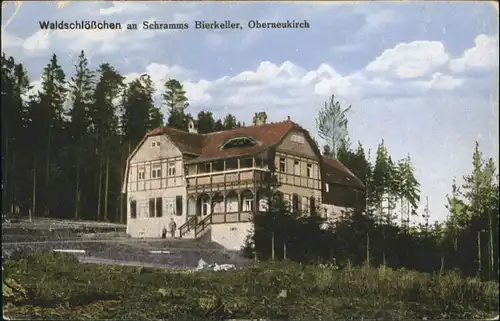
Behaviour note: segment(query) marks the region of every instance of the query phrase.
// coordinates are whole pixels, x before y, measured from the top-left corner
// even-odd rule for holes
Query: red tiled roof
[[[226,131],[204,134],[191,133],[167,127],[156,129],[146,134],[146,137],[166,134],[181,151],[183,153],[193,154],[197,155],[196,161],[233,157],[256,154],[264,151],[270,147],[280,142],[292,128],[303,130],[300,126],[291,121],[282,121],[284,122],[273,123],[256,126],[244,127]],[[247,136],[257,141],[257,145],[253,146],[234,149],[221,150],[221,146],[229,139],[238,136]]]
[[[364,185],[361,180],[357,177],[346,167],[342,163],[335,159],[330,159],[323,157],[324,167],[324,180],[329,183],[336,183],[344,185],[349,185],[358,188],[364,188]]]
[[[197,162],[212,159],[219,159],[258,154],[279,143],[291,129],[305,131],[301,126],[289,120],[286,121],[266,124],[256,126],[244,127],[226,131],[205,134],[191,133],[167,127],[156,129],[146,134],[143,140],[148,137],[166,134],[174,144],[183,154],[190,154],[197,157],[192,161]],[[328,159],[323,157],[324,171],[324,180],[328,182],[352,186],[358,188],[364,188],[364,185],[353,173],[337,160],[333,159]],[[249,137],[257,141],[257,145],[248,147],[230,149],[222,151],[221,146],[230,139],[237,136]]]

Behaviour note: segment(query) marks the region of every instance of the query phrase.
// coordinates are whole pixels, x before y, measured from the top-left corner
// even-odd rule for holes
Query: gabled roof
[[[324,180],[329,183],[333,183],[351,186],[360,189],[364,189],[365,187],[362,181],[357,177],[346,167],[342,163],[335,159],[329,159],[323,156],[324,170]]]
[[[197,156],[192,162],[204,161],[212,159],[219,159],[257,154],[264,151],[280,142],[292,128],[303,131],[302,127],[291,121],[284,121],[282,122],[272,123],[255,126],[238,128],[236,129],[205,134],[190,133],[168,127],[156,129],[146,134],[146,138],[163,134],[167,135],[174,145],[184,154],[189,154]],[[225,142],[234,137],[248,137],[256,141],[256,145],[247,147],[227,149],[220,149]]]
[[[167,135],[174,145],[185,155],[194,156],[189,162],[197,162],[234,157],[248,156],[258,154],[280,143],[291,130],[296,130],[309,135],[307,131],[297,124],[289,120],[285,121],[265,124],[205,134],[191,133],[167,127],[159,128],[152,131],[148,132],[128,158],[125,178],[128,174],[129,161],[148,137],[163,135]],[[363,183],[351,172],[346,167],[336,160],[327,159],[323,157],[323,161],[325,174],[324,180],[330,183],[334,183],[351,186],[357,188],[364,188]],[[257,142],[256,145],[247,147],[225,149],[221,149],[224,143],[235,137],[248,137]],[[126,183],[124,183],[122,192],[125,193],[126,189]]]

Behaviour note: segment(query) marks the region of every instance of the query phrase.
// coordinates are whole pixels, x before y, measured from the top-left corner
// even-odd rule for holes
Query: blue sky
[[[483,153],[498,160],[499,147],[498,94],[498,10],[486,2],[359,2],[355,3],[327,2],[278,3],[194,2],[69,2],[62,9],[54,2],[23,2],[15,17],[6,25],[16,8],[15,3],[3,4],[2,50],[25,64],[35,87],[39,84],[40,74],[53,52],[57,54],[67,74],[73,74],[75,59],[81,49],[85,50],[93,67],[105,61],[111,63],[129,79],[146,72],[152,76],[160,93],[162,83],[169,78],[178,78],[184,85],[191,103],[190,112],[194,114],[203,109],[213,111],[217,117],[229,113],[249,123],[254,112],[266,110],[271,121],[283,120],[288,116],[308,129],[316,136],[315,115],[329,96],[334,93],[343,104],[353,106],[349,116],[349,133],[353,144],[360,140],[367,149],[374,151],[383,138],[395,160],[411,154],[422,189],[422,207],[428,195],[432,219],[442,220],[446,217],[445,195],[450,192],[452,179],[470,171],[474,141],[479,141]],[[142,23],[145,19],[168,23],[218,20],[232,20],[246,25],[249,20],[271,21],[294,20],[309,20],[310,29],[244,30],[225,31],[203,30],[153,31],[40,31],[38,20],[60,20],[71,21],[83,19]]]

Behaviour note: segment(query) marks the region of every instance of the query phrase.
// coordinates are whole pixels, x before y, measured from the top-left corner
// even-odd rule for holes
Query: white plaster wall
[[[246,239],[249,234],[252,233],[253,223],[249,222],[240,222],[236,223],[212,224],[211,229],[211,240],[215,242],[220,244],[229,250],[240,250],[245,244]]]
[[[331,221],[335,221],[339,219],[344,213],[350,210],[349,208],[337,206],[335,205],[326,204],[322,204],[323,211],[322,212],[323,216],[327,215],[326,216],[326,218]]]
[[[161,237],[161,231],[164,226],[168,229],[168,225],[172,217],[173,218],[177,226],[176,236],[178,237],[178,228],[186,222],[187,212],[186,213],[187,198],[186,200],[187,193],[185,187],[174,187],[166,189],[130,192],[128,194],[127,211],[127,233],[132,237]],[[167,211],[167,199],[174,198],[178,195],[182,195],[183,199],[183,212],[181,216],[169,214]],[[149,198],[162,197],[163,214],[162,217],[149,217]],[[134,219],[130,217],[130,204],[131,200],[137,200],[137,218]]]

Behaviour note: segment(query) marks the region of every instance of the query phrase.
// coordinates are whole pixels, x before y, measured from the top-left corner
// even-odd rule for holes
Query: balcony
[[[236,159],[188,165],[186,178],[188,190],[198,192],[223,190],[227,187],[234,188],[246,188],[258,185],[264,181],[269,170],[263,166],[262,160],[251,158],[245,159]]]

